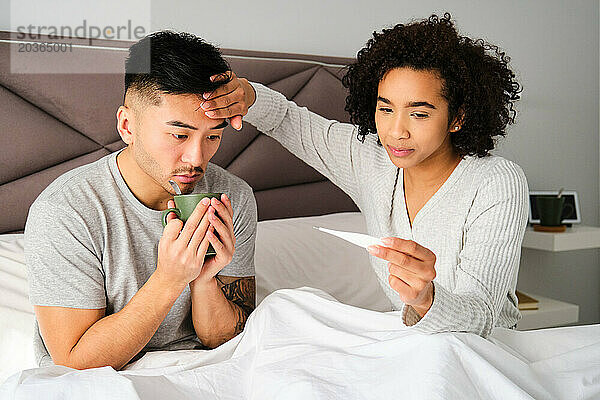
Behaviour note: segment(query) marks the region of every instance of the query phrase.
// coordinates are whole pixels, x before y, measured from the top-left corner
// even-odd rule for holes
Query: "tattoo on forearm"
[[[216,279],[222,291],[227,299],[233,303],[236,307],[234,307],[236,314],[235,335],[239,334],[244,328],[247,319],[255,307],[255,294],[256,290],[254,277],[243,278],[221,277],[216,275]]]

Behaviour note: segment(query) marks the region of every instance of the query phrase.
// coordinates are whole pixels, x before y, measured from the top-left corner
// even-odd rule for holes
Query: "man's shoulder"
[[[110,154],[97,160],[70,170],[59,176],[46,187],[35,200],[32,206],[33,207],[42,203],[50,203],[54,204],[61,203],[70,203],[80,201],[87,197],[90,190],[97,191],[110,177],[109,158],[115,154]]]

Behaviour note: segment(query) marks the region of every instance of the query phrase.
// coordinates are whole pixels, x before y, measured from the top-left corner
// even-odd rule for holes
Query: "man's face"
[[[184,194],[192,193],[196,184],[204,175],[208,163],[218,149],[221,139],[223,129],[228,123],[224,120],[209,119],[200,107],[202,101],[195,95],[190,94],[180,95],[161,94],[160,106],[148,105],[137,111],[135,119],[133,140],[129,145],[135,160],[142,171],[152,179],[152,181],[169,193],[174,194],[173,190],[168,181],[175,180]]]
[[[448,127],[448,103],[442,96],[442,81],[435,73],[427,71],[418,71],[408,68],[396,68],[385,74],[378,87],[378,98],[375,113],[375,120],[377,132],[380,140],[392,162],[399,168],[409,168],[419,164],[425,160],[433,159],[437,155],[443,154],[452,151]]]

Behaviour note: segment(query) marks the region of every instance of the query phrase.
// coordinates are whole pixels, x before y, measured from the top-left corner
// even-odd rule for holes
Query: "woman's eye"
[[[207,139],[212,140],[218,140],[220,139],[220,135],[212,135],[207,137],[209,138]]]
[[[379,111],[386,113],[388,113],[392,112],[392,109],[391,108],[381,107],[380,106]]]
[[[423,113],[413,113],[411,114],[417,118],[421,119],[424,118],[426,118],[430,115]]]
[[[179,140],[182,140],[187,138],[189,136],[185,135],[172,134],[173,137]]]

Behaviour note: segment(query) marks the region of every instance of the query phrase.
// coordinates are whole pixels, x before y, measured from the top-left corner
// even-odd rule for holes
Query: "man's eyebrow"
[[[214,130],[215,130],[224,128],[228,126],[228,122],[225,120],[216,126],[212,128],[209,129]]]
[[[198,130],[198,128],[194,126],[188,124],[177,120],[174,120],[166,122],[167,125],[184,128],[194,130]],[[222,129],[228,126],[228,124],[226,120],[224,120],[224,121],[217,125],[217,126],[210,128],[210,130]]]
[[[174,120],[166,122],[167,125],[189,129],[196,130],[198,130],[198,128],[196,127],[177,120]]]

